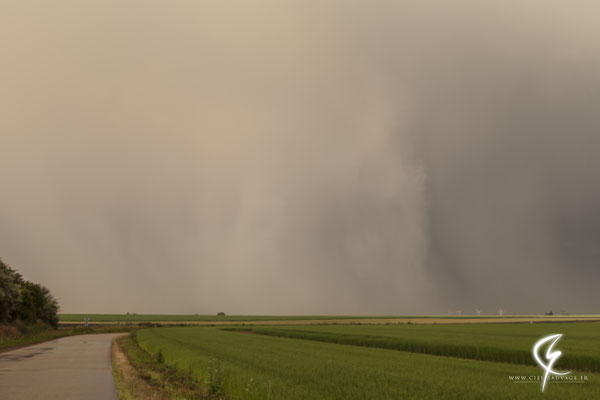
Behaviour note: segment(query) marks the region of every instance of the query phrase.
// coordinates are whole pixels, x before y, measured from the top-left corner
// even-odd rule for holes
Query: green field
[[[59,314],[59,318],[60,322],[81,322],[85,317],[89,317],[91,322],[188,322],[219,321],[245,322],[258,321],[280,321],[303,320],[333,320],[340,319],[344,320],[359,319],[397,319],[401,318],[420,319],[455,319],[520,318],[526,318],[526,316],[436,316],[326,316],[320,315],[316,316],[306,315],[295,316],[263,315],[229,315],[225,316],[207,315],[143,314]]]
[[[513,363],[465,359],[358,345],[349,345],[266,335],[238,332],[211,327],[178,327],[140,330],[137,334],[139,345],[153,355],[161,354],[165,362],[208,381],[210,359],[219,360],[224,377],[224,390],[230,399],[323,399],[530,399],[534,398],[559,399],[583,399],[600,398],[600,374],[576,371],[576,375],[588,375],[588,381],[582,384],[550,382],[544,394],[540,393],[540,382],[516,384],[509,376],[540,376],[543,371],[538,367]],[[559,346],[567,358],[569,351],[583,351],[587,345],[595,346],[591,357],[597,357],[597,324],[573,324],[464,325],[396,326],[320,326],[284,328],[290,332],[315,332],[332,336],[347,337],[351,335],[393,341],[412,339],[440,344],[469,345],[481,348],[492,347],[500,340],[502,348],[524,351],[526,342],[528,350],[540,336],[555,332],[566,334]]]
[[[585,323],[502,324],[410,325],[347,325],[276,327],[245,327],[244,330],[266,335],[303,339],[332,343],[389,349],[473,359],[535,365],[531,355],[532,344],[541,337],[551,333],[564,333],[560,346],[564,354],[557,365],[564,368],[600,372],[600,322]]]
[[[381,316],[376,317],[354,316],[310,316],[306,315],[300,316],[247,315],[228,315],[224,316],[208,315],[204,315],[148,314],[59,314],[59,318],[60,322],[80,322],[86,317],[90,317],[90,322],[182,322],[223,321],[241,322],[260,321],[276,321],[299,320],[316,320],[339,319],[356,319],[375,318],[384,319],[397,318],[399,317]],[[425,317],[414,317],[417,318],[427,318]]]

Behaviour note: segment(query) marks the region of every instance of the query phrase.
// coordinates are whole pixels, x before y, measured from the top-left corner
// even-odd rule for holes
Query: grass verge
[[[129,335],[117,338],[113,343],[112,352],[113,375],[119,399],[124,400],[182,400],[187,399],[192,400],[223,400],[227,397],[219,391],[215,391],[213,386],[203,382],[190,372],[178,369],[174,365],[166,364],[161,352],[156,356],[152,356],[138,345],[136,333],[134,332]]]

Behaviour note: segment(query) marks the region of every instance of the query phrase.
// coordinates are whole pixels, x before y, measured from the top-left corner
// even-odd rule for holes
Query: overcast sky
[[[530,313],[547,312],[598,313],[600,271],[600,6],[597,1],[349,1],[308,1],[0,0],[0,257],[28,279],[45,284],[59,299],[63,312],[93,312],[273,314],[445,314],[448,310]]]

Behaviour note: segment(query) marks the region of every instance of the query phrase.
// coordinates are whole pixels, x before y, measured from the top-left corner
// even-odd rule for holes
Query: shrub
[[[220,362],[216,357],[210,357],[208,364],[208,386],[211,393],[215,395],[219,395],[223,393],[224,378],[223,373]]]

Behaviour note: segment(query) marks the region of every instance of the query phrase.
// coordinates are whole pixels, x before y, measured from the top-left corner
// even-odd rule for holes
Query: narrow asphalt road
[[[67,337],[7,352],[0,354],[0,400],[33,400],[37,399],[86,400],[117,400],[112,374],[110,351],[112,339],[120,334],[93,334]]]

